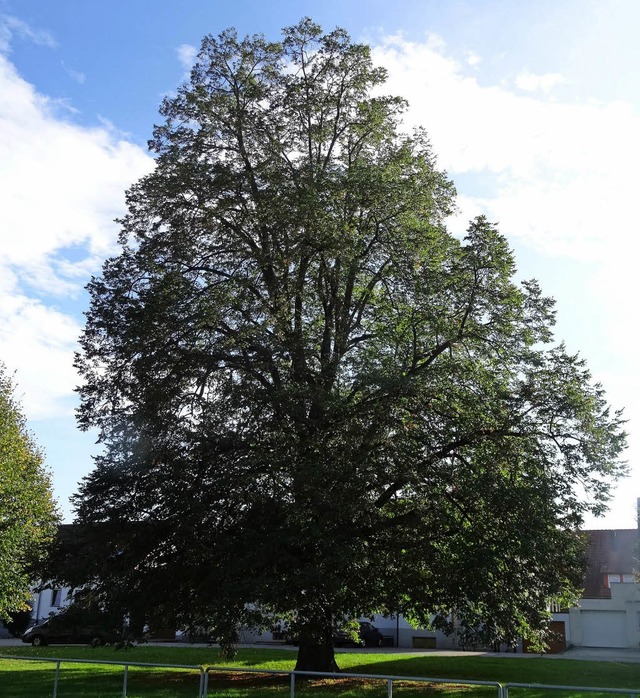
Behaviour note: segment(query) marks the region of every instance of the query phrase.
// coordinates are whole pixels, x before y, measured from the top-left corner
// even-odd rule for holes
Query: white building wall
[[[619,583],[611,585],[612,599],[581,599],[577,608],[570,609],[571,640],[573,645],[589,647],[616,647],[637,649],[640,645],[640,583]]]
[[[52,614],[58,613],[69,601],[69,588],[60,588],[56,589],[47,589],[33,593],[31,617],[33,626],[43,622]]]

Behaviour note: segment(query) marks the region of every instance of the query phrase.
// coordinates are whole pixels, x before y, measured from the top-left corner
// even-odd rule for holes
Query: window
[[[58,607],[61,605],[62,597],[62,589],[52,589],[51,600],[51,607]]]

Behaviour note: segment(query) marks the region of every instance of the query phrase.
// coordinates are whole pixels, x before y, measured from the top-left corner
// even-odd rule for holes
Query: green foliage
[[[55,504],[52,498],[50,479],[43,465],[43,457],[26,428],[24,418],[14,397],[14,386],[0,363],[0,618],[8,622],[15,613],[27,610],[30,596],[31,568],[42,557],[53,537],[57,520]]]
[[[332,662],[331,638],[336,622],[376,612],[393,612],[458,634],[469,643],[543,634],[550,600],[574,600],[581,577],[581,543],[577,531],[585,511],[602,511],[612,483],[625,471],[619,459],[625,441],[620,414],[611,412],[581,359],[552,343],[553,305],[533,281],[515,283],[515,262],[506,241],[485,217],[472,221],[463,242],[448,233],[444,221],[454,206],[454,186],[437,170],[425,133],[404,134],[399,127],[404,102],[379,94],[386,73],[371,65],[369,47],[353,44],[342,29],[326,34],[306,19],[273,44],[258,36],[240,40],[232,30],[205,39],[190,81],[161,105],[165,122],[154,131],[155,170],[129,189],[121,236],[122,250],[88,286],[92,301],[76,364],[84,378],[79,418],[82,428],[97,427],[106,450],[76,496],[78,518],[92,537],[85,571],[74,579],[145,615],[161,612],[179,624],[207,626],[216,637],[231,638],[238,624],[268,628],[279,618],[294,616],[303,650],[323,656],[322,667]]]
[[[10,617],[11,615],[10,621],[5,624],[10,634],[14,637],[19,638],[28,628],[31,622],[31,610],[23,610],[21,611],[17,611],[11,612]]]

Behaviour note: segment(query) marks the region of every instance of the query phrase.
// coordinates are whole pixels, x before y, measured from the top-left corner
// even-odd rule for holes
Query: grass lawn
[[[437,654],[421,655],[340,653],[337,660],[343,672],[355,673],[484,680],[490,681],[610,687],[640,690],[640,664],[583,661],[516,656],[510,657],[441,656]],[[92,648],[83,646],[34,648],[26,647],[1,647],[1,655],[111,661],[235,667],[289,671],[293,669],[296,655],[294,651],[275,649],[242,649],[231,662],[222,662],[216,648],[142,646],[125,652],[106,647]],[[58,692],[59,698],[104,698],[121,695],[123,667],[64,662],[61,667]],[[130,667],[127,693],[129,698],[178,698],[198,696],[199,675],[198,670],[142,668]],[[0,697],[5,698],[32,698],[51,696],[55,664],[15,659],[0,659]],[[289,677],[222,672],[210,675],[209,695],[221,698],[289,698]],[[298,682],[296,694],[300,698],[386,698],[386,683],[381,680],[355,680],[343,678],[334,681],[318,680]],[[456,686],[418,683],[394,684],[394,698],[420,698],[425,695],[443,698],[464,698],[497,696],[494,688]],[[538,698],[551,695],[561,698],[599,695],[590,693],[511,689],[510,698]]]

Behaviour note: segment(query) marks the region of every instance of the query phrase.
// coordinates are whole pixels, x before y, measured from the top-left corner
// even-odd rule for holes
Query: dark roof
[[[611,591],[607,583],[607,574],[632,574],[639,568],[638,559],[640,552],[639,530],[633,529],[597,530],[584,531],[587,537],[587,547],[586,551],[587,569],[584,584],[583,598],[611,598]]]

